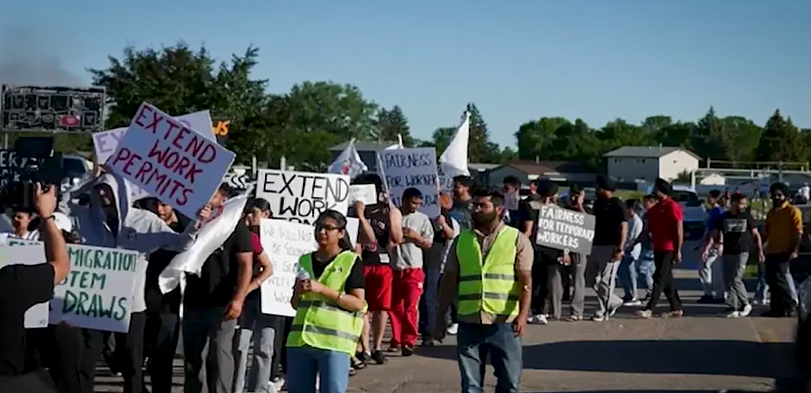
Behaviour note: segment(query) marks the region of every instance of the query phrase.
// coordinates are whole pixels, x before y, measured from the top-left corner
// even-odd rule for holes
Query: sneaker
[[[661,318],[678,318],[683,316],[683,310],[672,310],[674,311],[667,312],[660,315]]]
[[[371,354],[370,358],[378,364],[381,365],[386,363],[387,359],[382,351],[378,350],[376,350]]]
[[[390,345],[388,349],[387,348],[387,352],[391,353],[395,353],[400,351],[401,349],[399,345]]]
[[[275,391],[280,392],[278,391],[286,390],[286,382],[285,378],[281,377],[277,377],[272,380],[273,387],[275,388]]]
[[[652,317],[652,311],[643,309],[644,310],[640,310],[635,313],[636,316],[644,319],[648,319]]]
[[[404,345],[403,344],[401,353],[403,357],[405,357],[412,356],[414,353],[414,347],[410,345]]]
[[[570,315],[566,320],[566,321],[573,322],[581,321],[583,318],[582,316],[576,315]]]
[[[452,335],[456,335],[458,332],[458,324],[456,323],[452,323],[446,330],[447,334]]]
[[[366,363],[361,359],[361,353],[357,353],[356,356],[352,357],[351,360],[351,367],[356,370],[358,370],[362,369],[366,367]]]
[[[747,317],[751,314],[752,310],[752,306],[749,304],[748,304],[743,307],[743,308],[739,313],[741,318],[742,317]]]
[[[548,323],[548,319],[546,315],[542,314],[539,314],[528,318],[528,323],[532,324],[543,325],[547,325]]]
[[[603,315],[594,315],[591,319],[592,321],[597,322],[602,322],[608,319],[607,318],[607,317]]]
[[[433,347],[434,345],[434,340],[430,338],[423,338],[421,345],[423,347]]]
[[[741,313],[739,311],[733,310],[722,314],[722,317],[729,318],[737,318],[741,317]]]
[[[641,300],[637,299],[630,299],[632,300],[628,300],[624,301],[623,306],[630,306],[628,307],[636,306],[640,306],[643,304]]]

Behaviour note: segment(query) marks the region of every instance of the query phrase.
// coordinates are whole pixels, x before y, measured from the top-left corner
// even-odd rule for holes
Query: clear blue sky
[[[3,3],[0,21],[0,64],[16,55],[73,73],[81,82],[90,82],[85,67],[105,67],[107,55],[119,56],[127,43],[137,47],[171,45],[182,39],[193,47],[204,43],[218,58],[225,59],[252,44],[260,48],[261,60],[255,76],[269,79],[271,92],[281,93],[303,80],[327,80],[358,85],[366,97],[383,106],[401,105],[408,117],[413,135],[426,140],[436,127],[455,125],[467,102],[475,102],[488,122],[492,139],[503,145],[514,145],[514,133],[523,122],[545,116],[581,117],[595,128],[618,116],[636,124],[649,115],[664,114],[683,120],[696,120],[713,104],[719,115],[743,115],[763,124],[776,107],[802,127],[811,127],[811,3],[805,0],[783,1],[734,0],[628,1],[554,1],[414,0],[402,2],[362,0],[320,1],[242,0],[147,0],[132,2],[103,0],[12,0]],[[23,28],[23,37],[18,33],[9,38],[11,28]]]

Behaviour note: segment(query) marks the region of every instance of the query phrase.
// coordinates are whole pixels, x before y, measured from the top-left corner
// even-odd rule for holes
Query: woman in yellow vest
[[[346,218],[339,212],[328,210],[320,215],[315,224],[315,237],[319,248],[315,252],[301,256],[299,260],[299,271],[291,304],[297,309],[287,341],[287,377],[289,393],[316,393],[316,377],[320,376],[319,393],[345,393],[347,388],[352,356],[356,351],[363,325],[363,316],[366,308],[363,269],[358,254],[354,253],[346,229]]]

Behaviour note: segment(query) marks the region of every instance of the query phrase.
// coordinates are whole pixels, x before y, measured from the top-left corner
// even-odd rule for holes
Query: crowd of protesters
[[[597,199],[589,210],[584,203],[584,191],[575,186],[560,200],[556,183],[544,180],[532,182],[527,198],[519,197],[520,181],[507,177],[502,191],[478,190],[469,176],[455,177],[453,191],[440,196],[441,214],[433,220],[420,211],[424,196],[415,187],[404,190],[399,208],[390,203],[380,178],[372,173],[359,176],[353,183],[374,185],[378,195],[377,204],[355,203],[346,216],[333,210],[324,211],[313,225],[318,250],[301,256],[292,302],[297,314],[292,318],[262,314],[260,287],[273,273],[273,263],[261,246],[259,221],[274,217],[267,200],[252,198],[228,239],[206,259],[199,274],[186,277],[184,286],[162,294],[157,278],[176,255],[192,246],[201,227],[234,195],[223,185],[197,217],[187,218],[155,199],[130,200],[126,182],[112,174],[99,173],[96,178],[62,196],[57,207],[55,192],[38,189],[34,211],[13,211],[14,237],[43,241],[49,263],[41,265],[9,265],[0,270],[0,383],[26,391],[94,392],[96,365],[103,358],[123,376],[125,393],[147,393],[143,369],[150,376],[153,393],[170,393],[175,352],[182,343],[185,392],[274,392],[284,388],[293,393],[345,393],[350,376],[371,364],[385,364],[389,354],[412,355],[422,346],[432,346],[447,335],[456,335],[463,392],[482,392],[484,363],[489,358],[498,375],[497,392],[518,392],[522,367],[520,338],[528,324],[547,324],[551,320],[606,322],[622,307],[639,307],[635,315],[651,319],[663,293],[669,306],[660,317],[679,318],[685,313],[673,277],[673,267],[681,261],[684,238],[681,205],[670,197],[671,184],[658,178],[651,193],[639,201],[616,198],[616,183],[601,176],[596,182]],[[707,294],[701,301],[727,302],[725,318],[748,317],[753,309],[742,277],[751,254],[758,261],[763,279],[763,296],[758,301],[771,305],[766,317],[794,316],[798,298],[789,265],[798,255],[802,229],[801,212],[787,201],[788,188],[779,182],[770,188],[774,204],[761,231],[750,215],[745,195],[731,194],[727,209],[717,204],[720,193],[710,194],[710,219],[700,248],[703,262],[700,275]],[[23,315],[32,305],[48,301],[69,269],[65,242],[138,251],[139,256],[129,331],[125,334],[82,329],[63,323],[42,329],[23,329]],[[595,216],[593,245],[589,256],[537,245],[538,214],[548,204]],[[347,216],[359,219],[358,244],[352,244],[347,230]],[[586,315],[585,294],[587,286],[597,293],[597,308]],[[384,338],[388,325],[392,336],[384,348]]]

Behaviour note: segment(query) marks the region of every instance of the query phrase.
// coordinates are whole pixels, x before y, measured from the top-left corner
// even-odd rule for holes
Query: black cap
[[[671,184],[667,181],[661,178],[657,178],[654,183],[654,191],[656,191],[660,192],[665,195],[670,195],[672,191],[672,189]]]
[[[550,197],[557,194],[558,190],[558,185],[555,183],[545,179],[543,180],[538,180],[537,184],[537,188],[536,190],[537,194],[543,197]]]
[[[601,175],[598,175],[596,181],[596,185],[601,189],[608,191],[614,191],[617,189],[616,184],[612,179]]]

